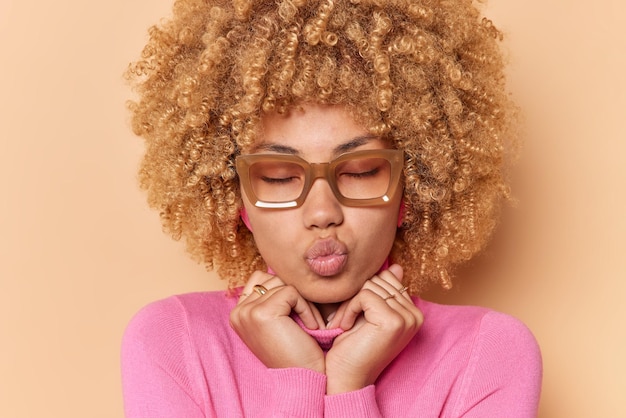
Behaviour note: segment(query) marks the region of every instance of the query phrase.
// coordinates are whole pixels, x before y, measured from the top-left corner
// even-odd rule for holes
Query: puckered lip
[[[345,266],[348,258],[348,251],[346,246],[341,242],[333,238],[327,238],[316,241],[306,252],[304,257],[311,270],[316,274],[323,276],[333,276],[341,272]]]
[[[305,254],[305,259],[313,259],[321,257],[325,257],[333,255],[346,255],[348,251],[346,245],[337,240],[332,238],[328,238],[324,239],[321,239],[317,241],[312,245],[308,249]]]

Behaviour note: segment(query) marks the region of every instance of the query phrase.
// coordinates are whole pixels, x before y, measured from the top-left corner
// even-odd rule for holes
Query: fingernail
[[[331,326],[332,320],[335,316],[336,312],[331,312],[329,316],[327,318],[327,328],[330,328]]]

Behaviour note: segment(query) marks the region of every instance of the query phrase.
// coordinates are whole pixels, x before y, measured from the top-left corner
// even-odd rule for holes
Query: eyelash
[[[296,177],[277,178],[265,177],[265,176],[261,179],[265,182],[271,184],[282,184],[287,183],[293,180]]]
[[[375,168],[373,169],[368,171],[355,173],[342,173],[342,175],[345,175],[356,178],[369,177],[376,175],[379,171],[379,168]]]

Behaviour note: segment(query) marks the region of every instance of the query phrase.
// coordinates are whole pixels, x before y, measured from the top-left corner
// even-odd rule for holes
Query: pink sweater
[[[542,370],[540,351],[534,337],[522,323],[512,317],[482,308],[438,305],[415,298],[415,303],[424,314],[425,321],[417,335],[381,375],[376,384],[357,391],[331,396],[325,396],[326,376],[307,369],[268,369],[249,350],[229,326],[229,313],[237,301],[223,292],[204,292],[171,297],[148,305],[133,318],[125,333],[122,350],[122,372],[126,416],[130,418],[283,417],[536,417],[540,391]],[[340,330],[306,330],[327,350]]]

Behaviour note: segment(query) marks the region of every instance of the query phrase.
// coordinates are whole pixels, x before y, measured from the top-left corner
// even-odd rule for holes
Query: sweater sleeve
[[[189,339],[185,319],[173,298],[148,305],[138,312],[128,325],[123,338],[121,357],[122,381],[125,413],[127,418],[206,418],[190,384],[189,355]]]
[[[380,418],[382,415],[377,404],[375,396],[375,386],[371,385],[359,390],[333,395],[325,396],[325,417],[331,418],[335,417],[340,418],[346,417],[361,418]]]
[[[542,362],[539,347],[533,335],[523,323],[507,315],[495,312],[489,312],[484,316],[465,371],[462,377],[460,389],[457,393],[454,411],[450,416],[469,418],[504,416],[514,418],[536,418],[542,379]]]
[[[268,384],[272,389],[271,394],[261,409],[260,417],[285,418],[291,417],[296,418],[320,418],[324,416],[324,395],[326,387],[326,375],[305,368],[285,368],[283,369],[269,369],[269,379]]]

